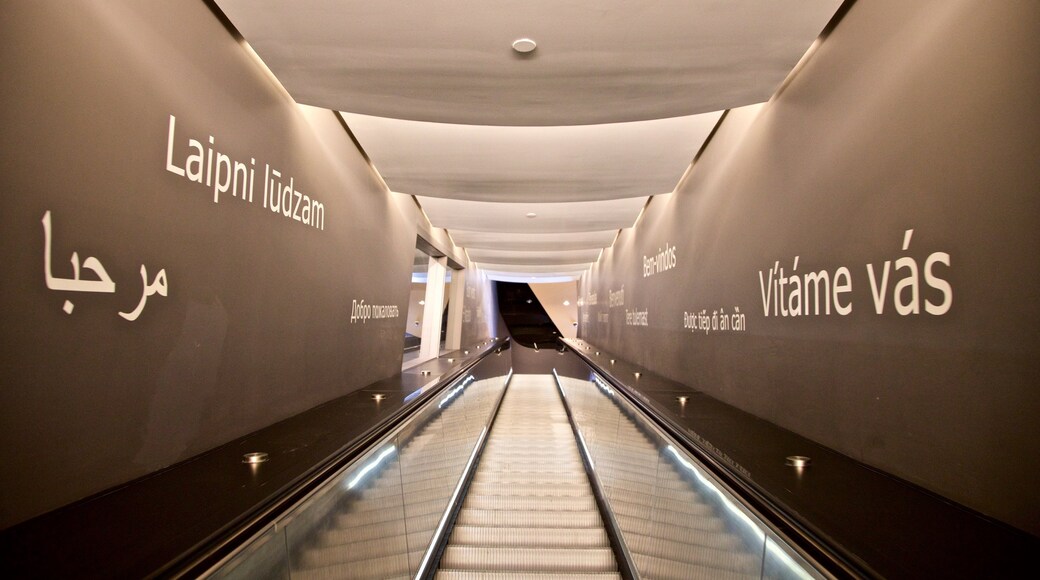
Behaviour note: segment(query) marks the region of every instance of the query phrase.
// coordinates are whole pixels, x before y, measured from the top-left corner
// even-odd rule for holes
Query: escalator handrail
[[[570,424],[577,443],[580,455],[596,500],[597,505],[604,520],[611,545],[619,564],[619,572],[623,580],[638,580],[640,576],[631,553],[625,541],[621,527],[609,505],[608,499],[602,483],[593,465],[592,457],[583,437],[559,376],[554,367],[553,376]]]
[[[450,536],[473,478],[501,406],[513,376],[512,367],[507,376],[502,390],[491,410],[482,430],[451,496],[415,575],[416,580],[432,580],[437,572],[443,552],[448,543]]]
[[[388,433],[406,421],[427,402],[467,374],[490,354],[498,351],[511,340],[506,337],[493,341],[486,350],[442,377],[437,384],[352,440],[321,462],[304,472],[282,488],[269,495],[266,500],[233,520],[149,576],[151,578],[196,578],[211,570],[221,561],[249,542],[315,490],[319,488],[359,457]]]
[[[769,494],[758,485],[717,459],[699,443],[688,436],[683,428],[664,416],[623,382],[578,349],[567,346],[569,350],[577,355],[598,376],[609,383],[629,403],[641,412],[656,427],[665,433],[695,458],[718,479],[733,491],[739,500],[758,514],[761,520],[768,523],[788,542],[802,551],[829,573],[838,577],[861,578],[877,578],[881,577],[865,563],[838,543],[831,540],[814,526],[774,501]]]

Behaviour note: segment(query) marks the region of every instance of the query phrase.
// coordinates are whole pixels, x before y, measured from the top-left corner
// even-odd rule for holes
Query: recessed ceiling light
[[[527,38],[522,38],[515,40],[512,44],[512,48],[519,53],[529,53],[535,50],[537,46],[536,42],[534,40]]]
[[[534,212],[530,212],[526,214],[527,219],[528,218],[532,218],[537,217],[537,214]]]

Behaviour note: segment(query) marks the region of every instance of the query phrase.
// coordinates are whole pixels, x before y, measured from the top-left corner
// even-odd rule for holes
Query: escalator
[[[593,579],[598,578],[620,578],[616,561],[566,413],[551,375],[516,375],[509,386],[444,553],[436,577],[453,580],[530,578],[553,573],[555,578]]]
[[[595,374],[587,379],[549,375],[510,375],[476,381],[471,375],[448,387],[406,423],[370,449],[365,455],[282,517],[263,534],[206,574],[214,578],[436,578],[459,580],[658,578],[826,578],[675,444],[646,421]]]

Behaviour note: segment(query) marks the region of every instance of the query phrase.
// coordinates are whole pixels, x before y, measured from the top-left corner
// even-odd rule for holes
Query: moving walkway
[[[453,580],[536,578],[585,579],[630,578],[813,578],[828,577],[693,459],[594,372],[583,379],[552,374],[517,375],[475,379],[472,374],[456,380],[360,457],[206,574],[216,578],[443,578]]]

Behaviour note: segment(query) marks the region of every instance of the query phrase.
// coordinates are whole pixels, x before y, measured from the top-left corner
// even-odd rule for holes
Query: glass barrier
[[[660,579],[719,578],[824,578],[756,516],[748,510],[717,480],[684,450],[659,430],[609,384],[593,373],[591,381],[559,376],[560,386],[568,402],[578,430],[580,442],[585,446],[630,554],[641,577]]]
[[[403,424],[322,486],[208,575],[212,578],[331,578],[358,579],[409,578],[415,575],[470,456],[509,377],[500,376],[477,381],[469,374],[441,392]]]

